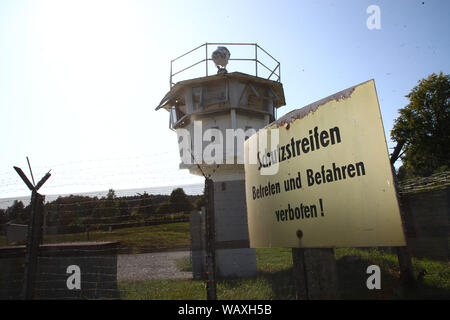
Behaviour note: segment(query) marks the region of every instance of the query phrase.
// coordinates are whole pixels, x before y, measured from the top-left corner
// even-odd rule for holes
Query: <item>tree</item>
[[[200,209],[206,205],[206,200],[205,195],[203,195],[199,196],[195,201],[194,204],[194,208],[197,210],[202,210]]]
[[[129,202],[122,198],[118,201],[119,212],[120,211],[121,220],[126,220],[128,217],[129,219]]]
[[[20,215],[20,220],[22,221],[21,223],[28,225],[30,223],[31,211],[31,204],[28,204],[23,210],[21,214]]]
[[[157,214],[160,215],[166,215],[170,213],[171,213],[171,206],[169,202],[165,201],[160,203],[156,211]]]
[[[183,212],[188,212],[192,210],[192,205],[187,196],[182,188],[177,188],[172,191],[172,192],[169,198],[169,203],[174,213]]]
[[[15,200],[13,204],[9,207],[7,208],[6,213],[7,211],[8,218],[10,221],[14,221],[16,223],[23,223],[22,219],[21,221],[21,216],[23,215],[25,207],[22,201]]]
[[[107,192],[106,199],[109,200],[113,200],[117,197],[115,191],[113,189],[109,189],[108,194]]]
[[[96,218],[111,217],[115,217],[120,215],[119,202],[115,200],[101,199],[96,206],[93,211],[93,216]]]
[[[393,129],[391,135],[392,140],[397,142],[397,146],[393,156],[392,162],[395,162],[396,158],[400,157],[402,161],[402,166],[399,170],[399,179],[417,176],[428,176],[433,173],[448,170],[450,166],[450,110],[449,106],[450,100],[450,75],[445,75],[441,72],[439,75],[431,74],[428,78],[420,80],[407,96],[410,102],[407,106],[399,110],[400,116],[395,120]]]
[[[139,202],[138,211],[139,217],[145,218],[145,219],[150,217],[154,212],[154,207],[152,199],[149,194],[148,195],[145,191],[140,197],[141,198]]]
[[[7,223],[8,221],[8,217],[5,209],[0,209],[0,226]],[[1,226],[0,228],[1,230]]]

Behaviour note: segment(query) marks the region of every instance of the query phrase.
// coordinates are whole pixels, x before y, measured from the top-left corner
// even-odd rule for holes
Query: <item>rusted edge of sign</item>
[[[356,88],[368,82],[374,80],[369,80],[362,83],[351,87],[329,96],[325,98],[308,105],[300,109],[293,110],[280,118],[266,127],[270,127],[276,125],[276,127],[285,126],[286,130],[289,130],[290,124],[296,120],[301,119],[307,116],[310,112],[314,112],[321,106],[333,100],[337,102],[343,100],[350,98]]]

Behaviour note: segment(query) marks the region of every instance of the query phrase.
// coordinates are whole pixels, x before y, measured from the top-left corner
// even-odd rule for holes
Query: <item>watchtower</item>
[[[276,119],[276,110],[285,104],[283,87],[280,81],[280,63],[257,44],[229,43],[206,43],[171,61],[170,90],[161,101],[156,110],[163,108],[170,112],[169,128],[177,132],[181,161],[180,168],[189,170],[191,174],[200,175],[206,174],[213,180],[215,199],[216,261],[217,271],[220,276],[247,276],[256,274],[256,255],[254,249],[249,249],[248,227],[247,222],[245,192],[243,142],[252,134]],[[187,79],[174,83],[174,78],[201,64],[205,64],[205,76]],[[205,49],[204,58],[176,72],[173,71],[174,64]],[[229,61],[238,61],[254,68],[254,74],[235,71],[229,72],[226,68]],[[232,58],[227,46],[239,49],[243,47],[250,48],[255,55],[251,57]],[[217,68],[217,73],[209,76],[209,69],[212,62]],[[218,46],[209,59],[209,53],[211,46]]]

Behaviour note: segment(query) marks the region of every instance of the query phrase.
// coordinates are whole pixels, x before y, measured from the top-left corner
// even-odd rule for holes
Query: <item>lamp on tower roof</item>
[[[230,57],[230,53],[228,49],[227,48],[223,46],[219,46],[212,54],[212,59],[218,69],[218,74],[222,74],[227,73],[226,66]]]

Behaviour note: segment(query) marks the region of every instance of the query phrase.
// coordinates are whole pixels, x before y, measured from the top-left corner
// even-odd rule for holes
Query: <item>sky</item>
[[[203,179],[178,169],[179,159],[176,134],[169,129],[169,114],[164,110],[154,110],[169,89],[170,60],[206,42],[232,42],[257,43],[281,63],[281,76],[287,105],[278,110],[278,116],[370,79],[375,80],[388,147],[393,148],[390,133],[399,109],[408,104],[406,96],[419,80],[433,73],[450,73],[450,44],[448,36],[450,29],[450,2],[444,0],[364,1],[284,1],[136,1],[0,0],[0,198],[30,195],[29,191],[12,167],[20,166],[29,177],[27,155],[30,160],[36,182],[51,168],[52,176],[40,190],[42,194],[74,193],[113,189],[124,189],[202,183]],[[367,22],[373,12],[366,12],[371,4],[380,7],[380,28],[368,29]],[[251,53],[229,47],[232,58]],[[204,76],[205,69],[194,69],[193,77]],[[230,61],[228,70],[245,70]]]

